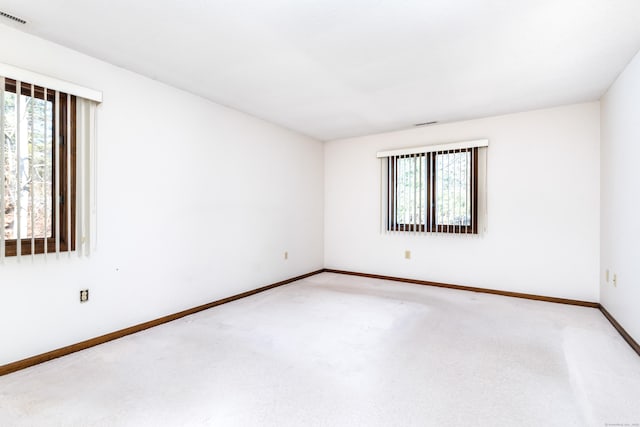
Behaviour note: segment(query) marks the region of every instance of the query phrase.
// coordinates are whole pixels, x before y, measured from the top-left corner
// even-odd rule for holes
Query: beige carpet
[[[10,375],[0,377],[0,426],[571,426],[640,425],[640,360],[598,310],[557,304],[324,273],[300,281]]]

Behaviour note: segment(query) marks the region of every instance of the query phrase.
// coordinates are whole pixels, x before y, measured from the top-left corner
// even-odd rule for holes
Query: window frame
[[[478,234],[478,157],[479,147],[436,151],[417,154],[410,156],[424,159],[425,168],[421,171],[424,176],[424,184],[426,189],[433,189],[433,191],[425,191],[426,195],[425,207],[426,211],[426,224],[410,224],[397,222],[398,202],[396,197],[398,178],[398,160],[408,157],[395,156],[387,158],[390,179],[387,183],[387,212],[393,212],[392,216],[387,222],[387,231],[414,232],[433,232],[453,234]],[[437,181],[437,170],[434,166],[438,155],[469,152],[471,156],[471,183],[470,187],[471,213],[471,225],[451,225],[437,224],[436,214],[435,185]],[[395,206],[390,205],[395,202]]]
[[[40,254],[45,253],[45,239],[46,241],[46,252],[56,252],[56,242],[59,242],[60,252],[75,251],[76,235],[76,130],[76,109],[77,101],[75,96],[59,92],[59,106],[56,106],[56,91],[48,89],[46,93],[46,100],[52,102],[53,119],[52,128],[53,136],[58,132],[59,146],[56,153],[54,137],[51,149],[52,161],[52,191],[50,195],[50,204],[52,208],[50,237],[21,238],[21,255]],[[25,82],[21,82],[20,93],[24,96],[32,96],[32,86],[34,98],[45,99],[45,88]],[[59,207],[60,221],[58,238],[56,238],[56,225],[55,190],[57,177],[61,178],[59,188]],[[18,239],[5,239],[5,257],[17,256],[17,246]],[[5,78],[5,92],[17,93],[17,84],[16,80]],[[61,126],[57,130],[55,116],[58,107]],[[66,124],[70,112],[70,138],[67,134],[68,130]],[[69,164],[67,160],[67,143],[70,144],[69,157]],[[66,181],[67,173],[70,173],[70,181],[68,186]],[[60,167],[60,173],[56,172],[56,162]],[[0,224],[1,230],[4,234],[5,224]],[[32,251],[32,239],[35,246]]]

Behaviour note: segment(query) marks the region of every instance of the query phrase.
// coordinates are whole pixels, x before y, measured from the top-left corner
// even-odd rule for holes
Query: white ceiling
[[[322,140],[376,133],[410,127],[415,122],[460,120],[598,99],[640,48],[640,0],[181,0],[118,0],[100,1],[74,0],[0,0],[0,9],[28,20],[23,30],[245,112]]]

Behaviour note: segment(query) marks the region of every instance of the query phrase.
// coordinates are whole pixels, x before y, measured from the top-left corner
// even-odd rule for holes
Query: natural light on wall
[[[95,131],[96,107],[103,97],[100,92],[4,64],[0,64],[0,183],[0,264],[9,256],[15,256],[18,262],[22,256],[54,253],[58,258],[61,252],[75,252],[80,256],[88,256],[95,247],[96,237],[96,166],[96,144]]]
[[[377,157],[381,159],[380,167],[381,207],[380,211],[381,233],[448,233],[478,235],[486,231],[486,169],[488,140],[468,141],[378,152]]]

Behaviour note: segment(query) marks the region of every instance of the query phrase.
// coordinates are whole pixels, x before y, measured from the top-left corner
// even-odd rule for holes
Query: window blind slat
[[[85,175],[84,144],[80,143],[76,147],[76,213],[77,211],[76,218],[76,250],[78,257],[82,257],[84,254],[84,221],[83,208],[84,186],[84,180],[80,178]],[[85,119],[85,107],[79,103],[76,109],[77,113],[76,112],[78,122],[84,123]],[[84,139],[85,135],[78,135],[81,141]],[[82,132],[86,132],[85,128]]]
[[[471,197],[471,213],[472,211],[471,220],[471,229],[474,230],[476,226],[476,215],[472,215],[475,211],[476,207],[476,201],[474,197]],[[471,173],[471,184],[472,192],[475,188],[476,182],[475,176],[475,173]],[[471,153],[472,159],[471,158],[472,164],[476,165],[475,160],[475,159],[477,151],[472,149]]]
[[[29,172],[30,176],[29,178],[30,188],[29,192],[30,198],[31,236],[31,256],[33,261],[35,254],[35,209],[34,186],[34,181],[35,177],[34,170],[34,153],[35,149],[34,146],[35,142],[34,127],[34,114],[35,92],[34,85],[31,85],[30,116],[30,124],[31,148],[29,151]]]
[[[407,201],[406,182],[406,171],[407,167],[406,162],[407,156],[406,154],[403,156],[402,167],[402,212],[401,210],[402,231],[405,232],[407,231],[407,226],[405,218],[406,216],[406,205]]]
[[[452,192],[456,189],[451,185],[447,185],[447,232],[451,232],[452,215],[452,209],[451,204],[453,199],[452,196]],[[451,180],[452,164],[451,165],[452,159],[452,155],[446,155],[447,160],[446,171],[446,180],[448,184]],[[443,184],[444,186],[444,179]]]
[[[461,217],[460,215],[461,211],[461,207],[459,202],[459,198],[461,197],[460,179],[461,175],[460,173],[461,169],[461,155],[460,157],[461,150],[457,150],[454,159],[454,223],[458,228],[457,233],[461,231],[460,225]]]
[[[429,153],[429,189],[429,206],[428,211],[429,219],[428,217],[429,225],[429,233],[433,232],[433,224],[435,215],[434,194],[435,177],[434,162],[434,153]]]
[[[467,191],[466,206],[470,216],[469,217],[468,226],[472,227],[473,212],[471,207],[472,193],[471,178],[472,174],[473,150],[469,150],[468,156],[469,160],[466,171],[465,180]],[[469,233],[471,229],[467,228],[467,233]]]
[[[60,109],[60,93],[55,90],[55,120],[53,128],[54,128],[54,144],[55,148],[54,152],[55,164],[55,208],[54,206],[55,214],[54,220],[55,224],[55,246],[56,258],[59,258],[60,254],[60,198],[60,181],[61,177],[60,166],[61,165],[60,158],[60,136],[62,127]]]
[[[419,157],[418,177],[419,187],[417,190],[418,194],[418,209],[417,211],[419,228],[416,232],[421,232],[424,230],[423,225],[423,217],[424,207],[422,198],[424,181],[423,174],[423,169],[424,155]]]
[[[393,170],[392,166],[395,158],[391,157],[392,158],[387,159],[387,174],[389,178],[387,182],[387,210],[389,214],[387,217],[387,232],[391,232],[391,224],[392,212],[393,200],[394,198],[392,189],[393,183],[392,176]]]
[[[398,216],[403,212],[404,204],[404,193],[403,189],[404,183],[404,174],[403,176],[404,168],[404,155],[401,155],[397,163],[398,167],[398,180],[399,184],[397,187],[398,193],[398,202],[396,215],[394,219],[396,221],[397,227],[396,226],[397,231],[404,231],[404,221],[402,221],[402,217],[400,215],[400,221],[398,221]]]
[[[0,263],[4,263],[5,253],[5,138],[4,134],[5,132],[4,128],[5,116],[5,78],[0,75]]]
[[[452,194],[450,202],[451,206],[450,211],[450,223],[452,232],[456,233],[456,210],[457,206],[456,202],[457,192],[457,184],[456,180],[457,176],[456,172],[457,160],[457,151],[454,150],[453,154],[449,156],[450,158],[450,163],[451,171],[450,182],[453,185],[450,185]]]
[[[403,196],[403,192],[400,192],[401,188],[399,185],[397,188],[397,196],[396,211],[394,219],[396,223],[395,231],[403,231],[401,227],[403,226],[398,222],[398,218],[402,209]],[[403,156],[401,156],[396,160],[397,170],[397,176],[398,182],[402,182],[402,176],[403,164],[402,162]]]
[[[46,258],[48,251],[48,235],[49,231],[48,224],[48,220],[49,216],[48,211],[48,201],[47,188],[48,186],[46,180],[50,173],[48,167],[48,163],[46,159],[46,154],[45,155],[44,163],[43,167],[44,169],[41,182],[43,187],[43,197],[44,219],[44,253]],[[48,118],[48,107],[47,109],[48,92],[47,88],[44,88],[44,120],[43,127],[44,149],[45,153],[49,153],[47,128]]]
[[[390,228],[392,233],[395,231],[396,226],[397,194],[397,190],[396,186],[393,186],[392,191],[391,216],[390,218],[391,226]],[[397,162],[397,158],[393,156],[391,165],[392,164],[393,168],[392,172],[393,182],[397,181],[397,166],[398,168]]]
[[[85,212],[87,228],[87,239],[86,252],[88,256],[97,244],[97,159],[97,148],[96,103],[90,101],[89,114],[89,119],[88,123],[89,129],[87,134],[89,139],[88,142],[89,151],[88,156],[88,167],[86,174],[87,185],[86,190],[87,194],[85,198],[87,204]]]
[[[424,195],[424,212],[423,216],[424,220],[424,226],[423,233],[426,234],[428,230],[429,222],[429,209],[430,211],[428,192],[429,194],[429,184],[430,180],[429,178],[430,170],[429,166],[430,160],[430,154],[425,152],[424,173],[424,189],[423,187]]]
[[[16,241],[16,255],[18,262],[20,261],[22,248],[21,243],[21,191],[21,184],[20,186],[22,164],[21,157],[22,134],[21,89],[21,82],[16,80],[16,156],[17,160],[16,167],[16,192],[15,196],[16,210],[14,214],[14,219],[17,228]]]
[[[71,95],[66,93],[66,135],[65,146],[67,162],[66,163],[66,188],[71,189],[71,169],[72,165],[71,160],[72,131],[71,124]],[[71,200],[72,196],[70,191],[66,191],[65,194],[66,194],[64,202],[66,205],[66,220],[67,224],[66,231],[67,231],[66,248],[69,258],[71,257],[72,242],[71,239]]]
[[[415,234],[416,230],[416,211],[417,207],[416,203],[417,199],[416,195],[417,187],[417,175],[416,171],[417,167],[417,159],[416,154],[413,154],[411,161],[411,171],[413,175],[413,188],[412,211],[411,209],[413,219],[412,230],[412,234]]]

